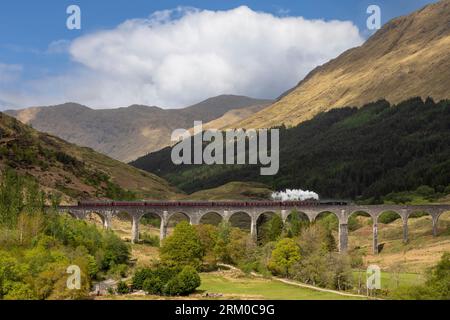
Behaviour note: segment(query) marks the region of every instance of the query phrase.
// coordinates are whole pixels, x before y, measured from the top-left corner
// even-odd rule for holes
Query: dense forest
[[[261,176],[258,165],[174,165],[170,159],[171,149],[167,148],[139,159],[131,164],[137,167],[158,174],[185,191],[190,192],[216,187],[231,181],[256,181],[264,183],[273,189],[295,188],[308,189],[319,193],[321,197],[348,198],[375,202],[388,198],[396,202],[408,202],[408,191],[420,190],[426,191],[424,195],[442,195],[450,193],[450,101],[444,100],[437,103],[430,99],[412,98],[397,105],[392,105],[384,100],[368,104],[359,109],[347,107],[319,114],[311,120],[292,128],[280,127],[280,170],[276,176]]]

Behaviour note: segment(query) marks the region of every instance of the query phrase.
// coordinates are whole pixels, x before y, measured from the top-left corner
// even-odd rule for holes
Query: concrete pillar
[[[348,224],[341,224],[340,222],[339,227],[339,252],[343,253],[347,251],[348,245]]]
[[[224,222],[229,223],[229,219],[230,217],[229,212],[228,210],[224,210],[222,218]]]
[[[256,218],[252,216],[251,219],[251,235],[252,239],[256,241],[257,239],[257,220]]]
[[[192,215],[189,218],[191,226],[192,225],[196,225],[200,224],[200,215],[194,215],[196,214]]]
[[[373,226],[373,253],[374,255],[378,254],[378,226],[377,221],[374,221]]]
[[[110,229],[111,227],[111,220],[109,216],[110,215],[106,215],[104,216],[103,217],[103,227],[106,229]]]
[[[132,219],[132,229],[131,242],[133,243],[137,243],[139,240],[139,218],[133,216]]]
[[[161,217],[160,232],[160,241],[164,240],[165,239],[167,235],[167,231],[168,219],[167,220],[166,215],[164,215]]]
[[[432,218],[432,232],[434,237],[437,237],[438,235],[437,224],[438,226],[438,217],[433,215]]]
[[[281,217],[284,225],[286,222],[289,214],[288,210],[283,210],[285,209],[281,210]]]
[[[403,242],[406,243],[407,243],[409,239],[408,238],[408,218],[404,218],[403,221]]]

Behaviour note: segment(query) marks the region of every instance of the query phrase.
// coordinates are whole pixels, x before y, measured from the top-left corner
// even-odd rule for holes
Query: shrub
[[[325,228],[329,230],[338,230],[339,223],[338,219],[335,214],[331,213],[326,213],[316,218],[316,223],[319,224]]]
[[[328,243],[330,232],[331,231],[319,224],[314,224],[301,233],[299,239],[299,245],[301,249],[301,259],[291,267],[292,271],[291,276],[295,279],[305,283],[313,284],[313,285],[335,289],[347,289],[350,285],[352,279],[350,269],[351,263],[351,259],[340,254],[331,251]]]
[[[145,280],[151,276],[152,276],[152,270],[147,268],[143,268],[136,271],[133,277],[132,281],[132,285],[133,289],[138,290],[143,290]]]
[[[449,185],[444,189],[444,193],[446,194],[450,194],[450,185]]]
[[[216,226],[205,224],[195,226],[196,231],[201,244],[203,255],[203,261],[202,270],[211,270],[215,268],[217,263],[218,258],[216,253],[215,248],[217,244],[218,236],[218,229]]]
[[[197,272],[194,268],[190,266],[185,266],[181,272],[177,274],[177,276],[173,278],[168,281],[164,288],[164,294],[171,296],[187,295],[195,291],[196,288],[200,286],[201,282],[200,278]]]
[[[159,247],[160,245],[160,240],[159,236],[149,234],[144,232],[145,233],[140,234],[140,239],[146,244],[153,247]]]
[[[397,213],[393,212],[385,212],[378,218],[378,222],[385,224],[388,224],[396,220],[401,218]]]
[[[195,291],[195,289],[199,287],[201,283],[201,280],[199,275],[196,270],[192,267],[191,266],[187,266],[183,268],[183,270],[177,275],[176,280],[178,281],[179,289],[179,294],[182,295],[186,295],[191,293]]]
[[[307,217],[305,221],[303,218],[302,220],[300,215],[297,211],[293,211],[288,217],[288,218],[284,227],[285,229],[285,234],[289,237],[295,237],[299,235],[302,230],[306,228],[309,224],[309,221]]]
[[[177,296],[181,295],[182,289],[180,283],[177,278],[173,278],[166,283],[163,292],[164,294],[170,296]]]
[[[163,292],[164,287],[165,283],[157,276],[153,273],[152,275],[144,280],[143,284],[142,289],[149,294],[161,295]]]
[[[268,264],[268,268],[276,274],[280,274],[284,276],[289,276],[292,266],[300,260],[300,248],[294,240],[289,238],[285,238],[278,241],[273,251],[270,259]]]
[[[127,263],[129,259],[130,255],[130,247],[111,231],[105,232],[104,241],[104,255],[101,264],[102,269],[105,270],[109,269],[115,265]]]
[[[121,278],[126,277],[128,268],[129,267],[125,264],[121,264],[115,265],[116,264],[112,265],[108,273],[113,277],[116,278],[120,279]]]
[[[174,296],[179,295],[186,295],[194,291],[200,284],[200,278],[195,268],[191,266],[186,266],[180,271],[181,269],[160,265],[152,269],[146,268],[137,271],[133,278],[133,289],[141,289],[149,294]]]
[[[27,284],[20,282],[13,282],[9,284],[8,292],[4,297],[5,300],[35,300],[36,298],[30,286]]]
[[[156,228],[159,228],[161,223],[161,222],[160,218],[156,217],[148,216],[149,215],[145,215],[141,218],[140,223],[143,225],[150,225]]]
[[[133,289],[139,290],[143,290],[151,294],[162,294],[164,285],[171,279],[173,279],[180,272],[179,268],[161,265],[159,265],[153,268],[144,268],[137,271],[133,277],[132,282]]]
[[[423,186],[419,186],[416,190],[416,193],[424,197],[429,197],[434,195],[435,190],[432,188],[426,185],[421,185]]]
[[[258,236],[260,244],[264,244],[269,242],[278,240],[282,233],[283,229],[283,221],[280,215],[274,214],[268,221],[264,223],[263,221],[263,224]]]
[[[190,265],[197,269],[200,267],[203,255],[202,245],[194,227],[184,220],[176,226],[172,235],[165,239],[161,248],[161,260],[166,264],[173,266],[181,266]]]
[[[130,289],[126,283],[122,281],[120,281],[117,285],[117,293],[120,294],[128,294],[130,291]]]

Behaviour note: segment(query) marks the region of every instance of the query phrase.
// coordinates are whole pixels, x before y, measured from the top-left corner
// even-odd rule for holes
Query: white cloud
[[[129,105],[135,103],[173,107],[182,107],[212,96],[226,93],[247,95],[255,97],[273,98],[294,85],[313,68],[335,57],[346,49],[359,45],[363,42],[357,27],[350,22],[336,21],[308,20],[301,17],[278,17],[267,13],[257,12],[244,6],[226,11],[213,11],[184,8],[156,12],[147,19],[128,20],[113,29],[93,33],[79,38],[72,42],[69,49],[72,59],[80,65],[77,69],[60,77],[43,79],[29,84],[28,90],[35,94],[30,101],[39,101],[46,104],[75,101],[96,107],[109,107]],[[55,43],[56,48],[64,47],[67,43]]]
[[[50,43],[46,51],[47,54],[60,54],[68,52],[71,43],[69,40],[61,39],[62,40],[57,40]]]
[[[17,81],[20,77],[23,69],[21,65],[11,64],[6,64],[0,63],[0,84],[8,84]]]

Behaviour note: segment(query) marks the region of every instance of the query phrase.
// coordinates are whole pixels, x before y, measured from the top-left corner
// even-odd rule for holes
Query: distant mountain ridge
[[[360,107],[369,102],[385,99],[394,104],[415,96],[419,96],[425,99],[429,96],[436,100],[450,98],[450,0],[443,0],[425,7],[409,15],[396,18],[387,23],[361,46],[347,51],[336,58],[310,72],[296,87],[287,91],[272,105],[231,126],[231,127],[256,128],[272,127],[284,124],[290,126],[295,125],[312,118],[317,114],[337,107],[354,106]]]
[[[229,111],[245,109],[251,107],[256,111],[272,102],[271,100],[255,99],[243,96],[229,95],[220,95],[183,109],[163,109],[153,106],[134,105],[124,108],[95,110],[79,104],[73,103],[47,107],[34,107],[21,110],[9,110],[4,112],[26,124],[30,124],[39,131],[46,132],[78,145],[86,146],[123,162],[129,162],[143,155],[170,145],[170,137],[173,130],[179,128],[190,129],[196,119],[207,123],[221,117]],[[239,119],[239,112],[238,117],[233,118],[233,121],[248,117],[249,113],[244,113]]]

